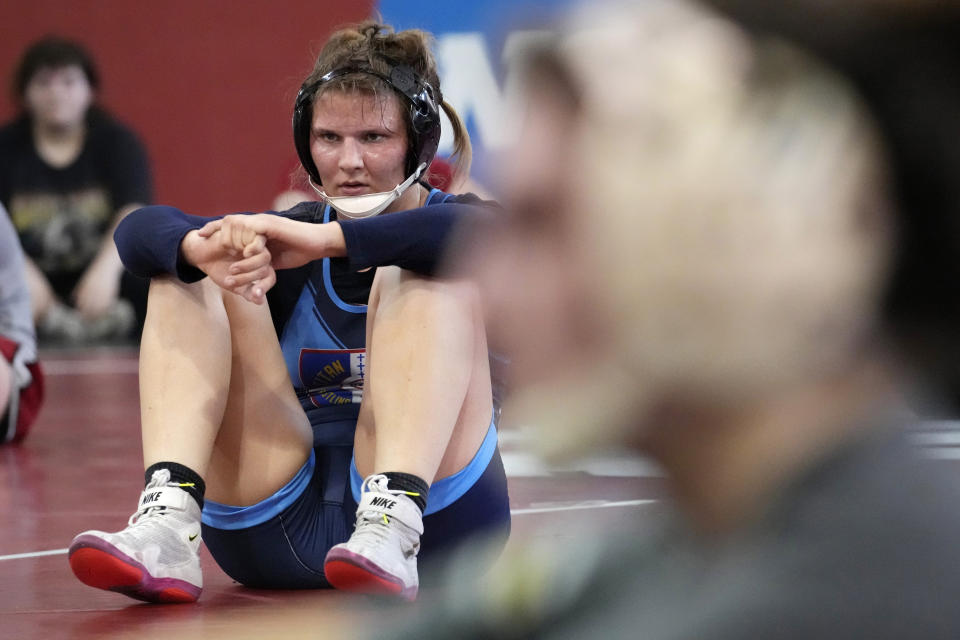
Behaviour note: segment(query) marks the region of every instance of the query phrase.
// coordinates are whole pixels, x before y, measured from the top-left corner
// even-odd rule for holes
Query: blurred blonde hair
[[[624,430],[633,429],[645,397],[668,395],[701,403],[738,404],[838,366],[871,337],[891,242],[883,154],[870,119],[850,86],[806,55],[777,40],[758,40],[711,12],[687,2],[650,0],[637,6],[592,7],[574,15],[554,51],[577,89],[579,104],[577,171],[585,185],[572,209],[582,211],[576,231],[589,248],[590,279],[598,284],[603,312],[613,318],[616,350],[586,390],[580,377],[576,392],[538,391],[519,399],[518,419],[549,423],[553,452],[570,452],[624,437]],[[606,439],[595,427],[609,424]]]

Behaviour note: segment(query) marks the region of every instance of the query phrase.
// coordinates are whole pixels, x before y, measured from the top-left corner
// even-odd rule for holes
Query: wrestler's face
[[[391,92],[372,93],[368,92],[330,90],[321,94],[314,104],[310,141],[310,150],[325,192],[331,196],[355,196],[392,190],[405,179],[405,163],[408,147],[408,138],[399,98]],[[398,201],[387,210],[409,208]]]
[[[26,109],[41,126],[59,128],[67,128],[82,124],[93,99],[93,92],[85,73],[78,64],[61,67],[41,67],[28,82],[24,92],[24,101]]]

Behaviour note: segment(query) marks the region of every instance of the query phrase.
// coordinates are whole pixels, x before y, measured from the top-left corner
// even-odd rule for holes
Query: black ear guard
[[[409,117],[413,135],[407,160],[406,175],[413,174],[421,164],[429,164],[437,151],[440,135],[440,118],[435,88],[423,80],[408,65],[399,65],[392,68],[389,76],[366,67],[354,66],[343,67],[329,72],[316,81],[302,86],[296,98],[293,114],[293,133],[296,150],[302,165],[315,184],[320,185],[321,181],[310,152],[310,136],[312,124],[312,110],[315,94],[320,86],[345,75],[361,73],[380,78],[406,98],[410,106]]]

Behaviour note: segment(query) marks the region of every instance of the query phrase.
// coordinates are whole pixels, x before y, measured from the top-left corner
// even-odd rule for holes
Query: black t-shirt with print
[[[88,133],[83,149],[74,162],[63,168],[50,167],[37,153],[33,143],[29,118],[24,116],[0,128],[0,200],[6,207],[26,253],[46,275],[58,296],[67,298],[96,253],[119,208],[132,203],[148,204],[152,198],[151,176],[144,147],[134,133],[101,110],[91,109],[88,119]]]

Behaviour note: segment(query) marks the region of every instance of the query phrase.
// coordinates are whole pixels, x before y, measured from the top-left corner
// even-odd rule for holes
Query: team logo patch
[[[345,350],[301,349],[299,363],[300,379],[312,403],[318,407],[334,405],[359,404],[361,400],[366,367],[366,355],[364,349]]]

